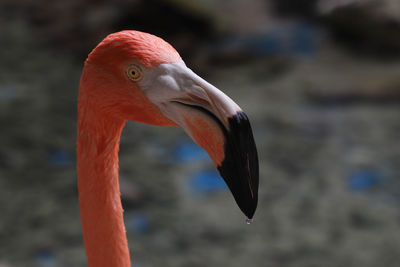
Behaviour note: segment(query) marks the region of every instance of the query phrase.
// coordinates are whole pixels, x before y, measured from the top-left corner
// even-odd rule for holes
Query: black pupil
[[[132,76],[135,76],[136,74],[136,73],[133,69],[131,72]]]

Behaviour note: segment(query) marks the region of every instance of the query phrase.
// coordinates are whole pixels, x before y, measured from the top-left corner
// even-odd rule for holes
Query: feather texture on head
[[[118,62],[119,64],[122,62],[138,61],[143,66],[147,68],[152,68],[161,64],[178,62],[181,58],[178,52],[168,43],[162,39],[154,35],[138,31],[129,31],[127,30],[108,35],[88,56],[87,63],[109,64],[113,62]]]

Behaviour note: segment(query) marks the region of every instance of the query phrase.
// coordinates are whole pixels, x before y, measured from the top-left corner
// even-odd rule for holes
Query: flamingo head
[[[84,102],[99,114],[112,119],[128,120],[163,126],[181,126],[185,131],[195,142],[206,150],[230,189],[239,207],[250,220],[253,216],[257,207],[258,195],[258,157],[251,129],[248,118],[238,105],[222,92],[200,77],[187,67],[175,49],[169,44],[160,38],[150,34],[136,31],[123,31],[108,35],[88,56],[81,79],[81,85],[79,95],[79,103]]]

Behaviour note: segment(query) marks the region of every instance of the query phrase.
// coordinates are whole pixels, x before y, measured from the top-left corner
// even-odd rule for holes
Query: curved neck
[[[78,185],[82,226],[85,247],[88,259],[89,266],[94,267],[110,266],[127,267],[131,267],[129,252],[123,219],[123,211],[120,198],[120,194],[118,178],[118,155],[120,136],[126,121],[106,117],[98,114],[79,100],[78,109],[77,165],[78,177]]]

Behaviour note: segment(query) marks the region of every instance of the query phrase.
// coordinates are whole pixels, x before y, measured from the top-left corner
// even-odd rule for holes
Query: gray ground
[[[175,145],[186,137],[180,128],[161,128],[129,122],[121,139],[120,166],[129,243],[135,266],[278,266],[282,267],[357,266],[400,266],[400,214],[399,210],[400,144],[398,140],[400,127],[400,104],[395,101],[373,101],[376,94],[398,90],[400,85],[399,62],[383,63],[376,60],[356,57],[327,43],[323,43],[315,56],[260,59],[238,65],[194,67],[206,73],[205,78],[232,97],[248,114],[252,122],[260,159],[260,200],[254,223],[248,226],[228,191],[197,197],[187,192],[186,184],[192,172],[210,166],[209,162],[178,163],[166,159],[172,157]],[[35,46],[28,26],[21,20],[3,22],[0,50],[0,141],[0,266],[87,266],[81,238],[74,157],[77,88],[82,64],[67,53]],[[378,182],[366,188],[354,189],[351,185],[351,174],[360,171],[373,172]],[[346,103],[330,101],[342,97],[352,91],[358,100]],[[53,163],[54,154],[58,151],[65,153],[60,162]],[[146,227],[135,226],[138,218],[146,218]]]

